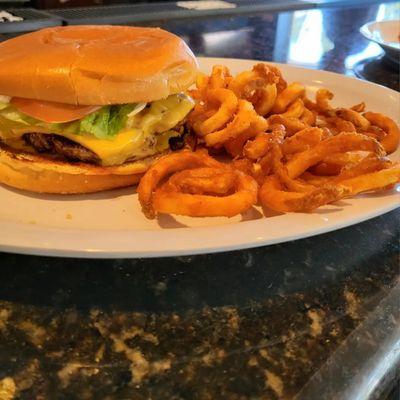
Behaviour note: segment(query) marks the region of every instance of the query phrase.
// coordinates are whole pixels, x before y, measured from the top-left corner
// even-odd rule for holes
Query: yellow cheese
[[[71,133],[67,131],[56,132],[47,131],[30,126],[15,130],[11,135],[10,132],[0,132],[1,137],[6,140],[20,136],[27,132],[54,133],[67,138],[78,143],[94,152],[101,160],[103,166],[121,164],[131,158],[142,158],[156,153],[166,149],[168,142],[163,138],[163,140],[157,140],[163,137],[159,134],[175,127],[190,111],[194,105],[193,99],[183,94],[171,95],[167,99],[151,102],[149,107],[128,119],[127,127],[109,139],[99,139],[91,134],[83,133],[79,134]]]

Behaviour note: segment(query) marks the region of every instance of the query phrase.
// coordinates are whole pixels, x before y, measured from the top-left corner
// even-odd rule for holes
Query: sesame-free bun
[[[175,35],[158,28],[150,28],[119,26],[96,26],[73,26],[49,28],[22,35],[0,43],[0,94],[15,97],[19,97],[81,105],[101,105],[155,101],[185,90],[194,82],[197,72],[197,63],[193,54],[184,41]]]
[[[20,152],[0,146],[0,183],[16,188],[39,193],[77,194],[82,193],[89,193],[124,187],[136,184],[147,169],[160,155],[132,162],[128,162],[120,166],[105,167],[83,163],[71,163],[53,160],[34,154]]]

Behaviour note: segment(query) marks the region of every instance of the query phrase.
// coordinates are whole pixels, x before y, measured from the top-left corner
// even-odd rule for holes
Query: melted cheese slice
[[[78,134],[68,132],[68,130],[56,132],[33,126],[28,126],[12,132],[0,132],[0,137],[9,142],[21,137],[23,134],[36,132],[40,133],[60,135],[80,144],[86,148],[92,151],[100,158],[102,165],[106,166],[122,164],[127,160],[133,158],[139,159],[157,153],[166,149],[168,145],[168,141],[162,133],[168,131],[176,126],[179,122],[183,120],[193,107],[194,103],[191,98],[183,94],[171,95],[167,99],[151,102],[149,107],[128,119],[127,127],[109,139],[99,139],[91,134],[83,133]]]

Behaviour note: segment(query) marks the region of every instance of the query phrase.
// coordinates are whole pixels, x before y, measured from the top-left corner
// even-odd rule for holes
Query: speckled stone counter
[[[311,238],[255,249],[211,255],[155,259],[109,260],[66,259],[0,254],[0,399],[103,399],[239,400],[256,399],[378,399],[396,380],[397,347],[399,340],[399,210],[354,226]],[[350,74],[368,45],[358,33],[358,27],[378,14],[390,12],[390,4],[343,10],[303,11],[299,14],[266,14],[192,21],[163,22],[162,26],[183,36],[200,55],[264,59],[303,64],[294,49],[308,17],[320,24],[324,44],[320,53],[307,59],[308,66]],[[389,86],[396,87],[398,79],[382,65],[381,70]],[[378,374],[383,362],[386,368],[384,376]]]

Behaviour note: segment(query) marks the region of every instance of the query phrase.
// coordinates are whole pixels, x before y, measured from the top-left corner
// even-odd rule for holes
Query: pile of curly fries
[[[365,112],[365,104],[361,103],[349,108],[334,108],[330,103],[334,95],[328,89],[318,89],[314,102],[307,97],[305,87],[297,82],[287,84],[278,68],[261,63],[233,77],[226,66],[214,66],[210,76],[200,75],[197,80],[195,89],[190,92],[196,103],[186,122],[189,132],[186,149],[161,157],[142,178],[138,187],[139,198],[144,214],[149,218],[155,218],[158,213],[164,213],[197,217],[222,216],[230,217],[242,213],[258,203],[264,208],[280,212],[309,212],[323,205],[365,192],[384,190],[392,187],[400,181],[400,163],[390,161],[386,156],[395,151],[399,145],[400,132],[396,122],[381,113]]]

